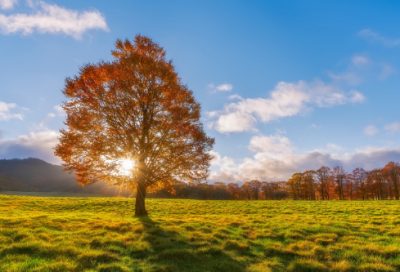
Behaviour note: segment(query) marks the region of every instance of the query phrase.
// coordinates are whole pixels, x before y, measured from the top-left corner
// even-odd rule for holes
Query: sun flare
[[[135,164],[133,160],[125,159],[121,160],[120,161],[120,174],[125,175],[129,175],[131,174]]]

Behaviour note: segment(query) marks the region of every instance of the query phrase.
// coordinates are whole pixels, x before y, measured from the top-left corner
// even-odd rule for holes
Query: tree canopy
[[[55,154],[62,158],[66,170],[75,172],[77,181],[83,185],[102,180],[125,189],[136,190],[136,199],[135,216],[147,215],[144,200],[147,192],[162,188],[173,191],[172,185],[178,180],[198,182],[207,178],[209,165],[212,158],[209,152],[214,144],[214,139],[206,136],[200,118],[201,105],[195,100],[192,92],[182,82],[170,61],[166,61],[164,49],[147,37],[137,35],[133,42],[117,40],[115,49],[112,53],[115,61],[108,62],[102,61],[96,64],[88,64],[82,67],[78,75],[73,78],[67,78],[63,93],[69,99],[62,105],[67,115],[66,124],[69,128],[61,130],[60,142],[55,148]]]

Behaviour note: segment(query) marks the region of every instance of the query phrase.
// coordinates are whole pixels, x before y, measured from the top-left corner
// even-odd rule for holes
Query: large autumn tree
[[[115,61],[86,65],[81,68],[79,74],[73,78],[67,78],[63,92],[68,100],[62,105],[67,115],[66,124],[69,128],[61,130],[60,142],[55,148],[55,154],[63,160],[65,169],[75,173],[77,181],[83,185],[101,180],[136,192],[135,216],[147,215],[145,204],[146,192],[162,188],[173,191],[172,185],[178,180],[200,181],[208,177],[208,168],[212,157],[209,153],[215,140],[206,136],[200,121],[200,106],[187,86],[182,83],[171,62],[166,60],[164,49],[147,37],[137,35],[134,42],[117,40],[115,49],[112,53]]]

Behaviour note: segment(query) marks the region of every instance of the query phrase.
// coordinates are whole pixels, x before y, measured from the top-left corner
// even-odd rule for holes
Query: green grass
[[[5,195],[24,196],[29,196],[48,197],[102,197],[100,194],[82,193],[59,192],[33,192],[13,191],[0,191],[0,195]]]
[[[0,271],[230,271],[382,271],[400,271],[400,201],[309,201],[208,201],[147,199],[149,218],[133,218],[134,200],[125,198],[49,198],[14,196],[0,196]]]

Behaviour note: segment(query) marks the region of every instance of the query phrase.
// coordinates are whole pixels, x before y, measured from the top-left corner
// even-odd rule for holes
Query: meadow
[[[134,198],[81,198],[10,196],[2,195],[0,199],[0,271],[190,271],[339,271],[400,271],[400,201],[214,201],[155,199],[147,199],[148,218],[134,218]]]

